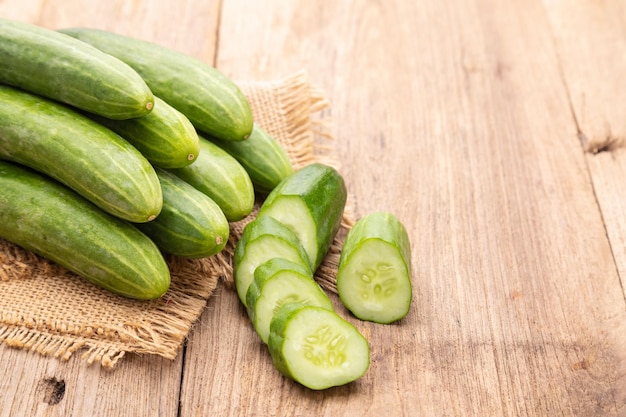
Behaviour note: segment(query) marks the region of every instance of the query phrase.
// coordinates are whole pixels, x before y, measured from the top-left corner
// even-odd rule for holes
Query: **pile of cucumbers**
[[[197,259],[218,254],[229,240],[230,224],[250,216],[257,196],[263,201],[257,216],[248,223],[236,244],[233,262],[237,293],[262,341],[267,344],[277,370],[313,390],[345,384],[360,378],[369,367],[369,343],[357,329],[336,313],[330,300],[313,277],[335,238],[343,217],[347,194],[343,178],[333,167],[315,162],[296,171],[279,143],[254,122],[249,103],[236,84],[214,68],[198,60],[159,45],[97,29],[75,28],[58,31],[0,18],[0,236],[65,267],[98,286],[122,296],[144,301],[160,298],[170,287],[170,273],[164,254]],[[337,277],[338,298],[358,318],[380,323],[396,322],[408,313],[412,296],[409,240],[406,229],[393,214],[378,211],[360,219],[346,236]]]

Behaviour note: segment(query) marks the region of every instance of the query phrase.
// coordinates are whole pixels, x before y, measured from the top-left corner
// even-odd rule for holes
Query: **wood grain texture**
[[[574,2],[560,1],[545,1],[545,6],[553,31],[564,79],[567,84],[574,114],[578,123],[582,140],[586,149],[592,152],[617,146],[626,146],[626,119],[623,105],[626,101],[626,26],[626,4],[622,2],[585,0]]]
[[[90,3],[71,1],[56,9],[47,2],[0,1],[0,15],[52,27],[90,25],[151,39],[215,63],[219,69],[237,80],[277,79],[303,68],[330,99],[336,147],[357,216],[375,210],[391,210],[405,223],[412,240],[414,297],[411,313],[399,323],[385,326],[354,320],[333,297],[338,312],[356,325],[371,342],[372,364],[367,374],[356,383],[320,392],[310,391],[278,375],[233,291],[220,287],[190,335],[185,352],[174,363],[146,357],[127,358],[111,373],[84,365],[77,357],[65,363],[0,346],[0,415],[128,415],[149,416],[250,415],[389,416],[623,416],[626,412],[626,306],[623,279],[626,273],[626,201],[623,184],[626,162],[622,149],[594,154],[585,151],[578,135],[603,138],[609,125],[611,137],[621,137],[623,103],[624,9],[615,2],[456,0],[387,1],[229,0],[206,2],[188,0],[179,2],[153,1]],[[65,381],[64,395],[59,399],[59,380]]]

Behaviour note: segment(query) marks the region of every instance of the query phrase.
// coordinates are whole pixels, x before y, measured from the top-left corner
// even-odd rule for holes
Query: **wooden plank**
[[[178,412],[180,384],[183,365],[181,356],[172,361],[150,356],[132,356],[124,358],[112,372],[95,365],[88,366],[78,352],[67,362],[0,346],[1,377],[0,386],[0,417],[25,416],[122,416],[131,415],[176,417]],[[6,1],[0,3],[0,16],[36,24],[53,29],[71,26],[88,26],[110,30],[163,44],[209,62],[213,63],[217,30],[219,1],[203,1],[199,0],[147,2],[143,1],[128,2],[124,1],[96,2],[77,0],[59,3],[27,1]]]
[[[611,244],[613,254],[622,285],[622,289],[626,298],[626,216],[626,190],[624,186],[624,178],[626,178],[626,148],[618,148],[612,150],[595,154],[587,153],[586,155],[592,176],[594,188],[606,227],[606,232]]]
[[[579,126],[581,137],[587,150],[593,152],[609,147],[626,146],[626,119],[623,105],[626,101],[626,37],[623,29],[626,25],[626,4],[622,2],[584,0],[575,2],[564,0],[544,2],[554,34],[554,38],[574,112]]]
[[[26,351],[2,347],[0,351],[0,361],[3,365],[0,372],[0,417],[29,416],[103,416],[176,416],[178,411],[180,380],[182,369],[182,356],[173,361],[156,357],[131,355],[120,362],[114,370],[108,370],[96,365],[88,366],[78,353],[67,361],[48,358]]]
[[[545,3],[554,33],[555,42],[562,64],[564,77],[571,100],[573,111],[579,126],[579,134],[584,147],[597,198],[603,217],[623,286],[626,275],[626,223],[623,218],[626,205],[626,190],[623,186],[626,168],[624,153],[626,146],[626,119],[623,104],[626,100],[626,39],[622,31],[616,29],[626,26],[626,8],[622,2],[564,2],[559,1]],[[579,37],[582,29],[588,36]]]
[[[394,211],[407,224],[414,247],[414,308],[399,325],[385,326],[355,322],[372,344],[372,366],[366,376],[355,384],[322,392],[311,392],[275,375],[266,349],[257,340],[233,294],[223,290],[191,336],[184,375],[180,415],[219,413],[225,415],[258,414],[372,415],[531,416],[623,415],[626,402],[624,320],[624,296],[578,139],[577,131],[545,8],[539,1],[511,2],[482,1],[436,1],[368,3],[345,0],[333,2],[251,2],[230,0],[224,3],[217,65],[239,79],[280,77],[303,66],[329,94],[339,157],[359,215],[379,208]],[[194,367],[209,357],[214,359],[210,365]],[[607,30],[622,30],[613,23]]]

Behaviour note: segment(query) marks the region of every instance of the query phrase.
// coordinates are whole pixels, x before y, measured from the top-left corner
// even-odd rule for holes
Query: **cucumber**
[[[324,308],[296,303],[289,303],[282,306],[271,321],[268,346],[275,367],[282,374],[313,390],[321,390],[350,383],[362,377],[370,366],[370,350],[368,341],[354,326],[333,311]]]
[[[276,139],[270,135],[256,123],[248,139],[244,141],[226,141],[210,137],[207,138],[235,157],[247,171],[258,194],[265,195],[269,194],[281,181],[293,173],[294,169],[286,151]]]
[[[52,177],[73,189],[105,211],[126,220],[139,223],[152,220],[159,214],[162,207],[162,191],[154,168],[132,145],[110,130],[67,106],[49,99],[7,86],[0,86],[0,157],[28,166]]]
[[[254,187],[248,174],[238,161],[225,151],[203,137],[199,136],[200,151],[198,157],[194,163],[182,168],[171,169],[170,171],[204,193],[216,202],[221,208],[229,222],[239,221],[251,213],[255,200]]]
[[[125,120],[115,120],[103,117],[91,116],[94,120],[117,133],[138,149],[141,153],[152,165],[162,168],[181,168],[194,162],[199,152],[199,140],[195,129],[191,123],[186,117],[160,98],[154,96],[154,107],[151,113],[143,117]]]
[[[226,244],[229,236],[229,224],[219,206],[206,195],[176,176],[162,169],[157,168],[157,173],[163,192],[163,209],[156,219],[148,223],[137,224],[137,227],[153,240],[163,251],[172,255],[189,258],[209,257],[221,251]]]
[[[143,116],[149,113],[153,106],[153,96],[152,92],[141,76],[128,65],[120,60],[72,37],[41,27],[25,23],[0,18],[0,82],[20,88],[74,106],[83,110],[114,119],[124,119]]]
[[[88,28],[68,28],[60,31],[92,45],[111,55],[120,59],[135,69],[143,78],[154,93],[187,116],[197,129],[207,134],[226,140],[245,140],[252,131],[253,119],[248,101],[238,86],[218,70],[195,58],[154,43],[106,31]]]
[[[52,179],[26,167],[6,161],[0,161],[0,237],[16,244],[64,267],[96,285],[114,293],[131,298],[145,300],[156,299],[166,292],[170,284],[170,274],[166,263],[160,251],[152,241],[131,224],[106,213],[70,189]]]
[[[269,216],[275,218],[289,227],[295,232],[306,251],[313,271],[320,265],[328,250],[340,226],[347,198],[347,192],[345,182],[337,170],[330,166],[319,163],[313,163],[302,168],[282,181],[267,197],[260,209],[258,216]]]
[[[233,257],[234,275],[236,290],[241,301],[247,308],[247,291],[254,278],[255,269],[261,264],[272,258],[280,257],[302,265],[311,272],[307,255],[299,240],[292,230],[272,217],[258,217],[245,226],[241,236],[236,245]]]
[[[409,311],[412,298],[410,241],[405,227],[394,214],[386,212],[373,212],[359,219],[348,232],[343,245],[336,279],[338,295],[343,304],[359,319],[380,323],[391,323],[404,317]]]
[[[281,306],[290,302],[296,302],[306,305],[314,305],[333,311],[333,305],[329,298],[314,279],[309,269],[298,263],[281,258],[272,258],[257,267],[254,272],[254,278],[249,287],[246,295],[248,315],[257,333],[263,342],[267,343],[269,336],[269,328],[272,317]]]

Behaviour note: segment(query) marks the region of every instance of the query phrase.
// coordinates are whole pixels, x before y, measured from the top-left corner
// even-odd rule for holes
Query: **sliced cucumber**
[[[275,368],[284,375],[313,390],[320,390],[349,383],[363,376],[369,367],[370,361],[370,351],[368,341],[353,325],[332,311],[316,306],[306,306],[299,303],[287,303],[280,308],[270,323],[270,335],[268,341],[268,346]]]
[[[254,278],[249,287],[246,295],[248,315],[255,328],[256,332],[264,343],[268,342],[270,323],[272,318],[276,312],[282,305],[292,302],[296,302],[306,305],[314,305],[333,311],[333,305],[329,298],[314,279],[310,270],[303,265],[281,258],[273,258],[256,267],[254,274]]]
[[[343,304],[359,319],[380,323],[390,323],[401,319],[409,312],[412,296],[410,252],[410,243],[406,229],[397,217],[388,212],[375,212],[367,215],[356,222],[347,235],[341,253],[337,275],[337,292]]]
[[[269,216],[275,218],[292,229],[296,234],[307,252],[312,270],[316,270],[326,254],[340,226],[347,198],[347,190],[342,176],[332,167],[319,163],[313,163],[300,169],[279,183],[267,197],[261,207],[258,216]]]
[[[254,272],[257,266],[272,258],[280,257],[300,264],[309,269],[308,257],[300,242],[292,230],[272,217],[258,217],[246,225],[236,246],[233,258],[235,283],[238,295],[242,303],[247,307],[246,295],[250,284],[254,278]]]

